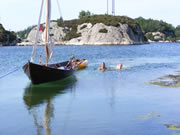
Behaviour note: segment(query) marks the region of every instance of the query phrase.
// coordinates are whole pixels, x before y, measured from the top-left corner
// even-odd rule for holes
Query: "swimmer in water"
[[[122,64],[118,64],[116,68],[117,70],[121,70],[123,66]]]
[[[98,69],[98,70],[103,71],[107,70],[107,69],[104,62],[103,61],[101,65]]]

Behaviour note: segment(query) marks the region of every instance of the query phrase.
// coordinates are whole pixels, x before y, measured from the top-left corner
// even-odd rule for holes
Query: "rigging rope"
[[[62,19],[62,23],[63,23],[64,30],[66,30],[65,27],[65,25],[63,17],[60,6],[59,1],[60,0],[56,0],[57,2],[58,9],[59,13],[60,19]],[[69,28],[68,31],[69,32],[70,32]]]
[[[59,1],[60,0],[56,0],[57,2],[58,9],[60,17],[60,19],[62,19],[63,26],[65,31],[66,31],[66,28],[63,17],[60,6]],[[70,51],[69,50],[71,57],[75,57],[73,56],[75,47],[74,45],[72,50],[71,48]],[[70,33],[70,28],[68,28],[67,32]]]
[[[16,70],[11,71],[8,73],[4,75],[0,76],[0,80],[1,79],[17,71],[21,69],[20,67],[18,68],[14,69]]]
[[[61,19],[62,15],[62,14],[60,6],[59,1],[57,0],[57,4],[60,17]]]

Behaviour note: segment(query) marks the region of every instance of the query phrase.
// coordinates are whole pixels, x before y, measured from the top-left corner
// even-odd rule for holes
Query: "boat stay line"
[[[21,69],[20,67],[17,68],[1,76],[0,75],[0,79],[1,79],[17,71]]]

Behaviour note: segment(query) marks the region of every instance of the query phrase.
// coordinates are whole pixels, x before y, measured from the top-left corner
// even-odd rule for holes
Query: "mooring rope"
[[[1,76],[0,75],[0,79],[1,79],[17,71],[21,69],[20,67],[18,68],[15,69],[15,70],[8,72],[8,73]]]

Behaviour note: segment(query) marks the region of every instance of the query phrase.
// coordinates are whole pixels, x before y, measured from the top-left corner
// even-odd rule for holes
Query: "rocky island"
[[[79,19],[68,20],[64,21],[62,18],[55,20],[50,23],[50,27],[51,31],[50,35],[53,42],[58,45],[126,45],[143,44],[151,42],[180,42],[180,26],[175,27],[161,20],[145,19],[141,17],[134,19],[124,16],[100,15],[89,15],[87,16],[79,17]],[[37,26],[32,26],[22,31],[16,33],[21,38],[23,42],[17,45],[31,45],[34,43],[37,30]],[[44,24],[41,24],[41,30],[39,34],[39,43],[40,45],[44,38],[44,32],[45,28]]]
[[[93,15],[95,16],[90,16],[79,19],[69,20],[71,21],[64,21],[64,22],[60,19],[56,21],[52,21],[50,24],[51,33],[50,34],[52,40],[55,44],[80,45],[128,45],[139,44],[143,44],[147,43],[147,40],[144,35],[139,25],[135,20],[125,16],[119,16],[97,15]],[[32,44],[35,40],[35,36],[37,31],[37,26],[35,26],[29,33],[27,37],[28,44]],[[44,38],[43,36],[44,34],[44,29],[45,27],[43,23],[41,26],[43,29],[40,31],[39,36],[39,41],[42,42]]]

